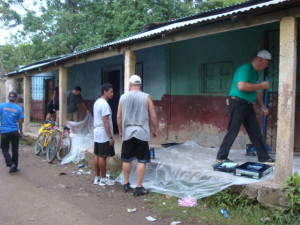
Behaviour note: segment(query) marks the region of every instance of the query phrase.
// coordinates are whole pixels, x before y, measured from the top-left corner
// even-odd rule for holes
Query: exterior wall
[[[143,80],[143,91],[150,94],[153,100],[160,100],[166,92],[167,84],[167,80],[166,76],[167,72],[168,46],[159,46],[157,47],[149,48],[137,51],[136,53],[137,59],[137,64],[142,62],[142,74],[138,74],[139,71],[136,71],[137,74],[142,76]]]

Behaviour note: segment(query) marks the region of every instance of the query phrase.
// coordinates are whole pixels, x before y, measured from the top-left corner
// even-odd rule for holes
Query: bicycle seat
[[[69,132],[70,128],[66,126],[65,126],[63,126],[64,130],[68,130]]]

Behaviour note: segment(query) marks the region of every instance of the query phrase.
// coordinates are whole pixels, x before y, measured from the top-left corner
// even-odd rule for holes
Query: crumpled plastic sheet
[[[85,156],[85,153],[87,149],[92,149],[94,145],[93,128],[93,117],[91,114],[87,114],[87,115],[84,120],[78,122],[68,121],[67,122],[68,127],[70,128],[71,132],[70,136],[72,140],[71,150],[69,154],[63,158],[61,164],[67,164],[72,162],[76,164],[83,160]]]
[[[188,141],[180,145],[176,145],[163,149],[155,150],[155,159],[151,160],[152,162],[147,165],[147,168],[143,183],[143,186],[150,189],[151,191],[167,195],[175,196],[179,198],[185,198],[190,196],[191,198],[198,199],[212,195],[232,185],[242,185],[267,180],[273,180],[273,172],[258,180],[250,178],[235,176],[231,173],[222,172],[218,171],[214,171],[212,165],[216,163],[217,148],[210,148],[199,146],[193,141]],[[231,149],[229,158],[238,163],[242,164],[249,161],[252,162],[257,162],[257,156],[245,156],[245,150],[235,150]],[[132,167],[129,179],[132,187],[134,187],[136,180],[136,160],[132,163]],[[122,172],[116,181],[123,183],[123,176]]]

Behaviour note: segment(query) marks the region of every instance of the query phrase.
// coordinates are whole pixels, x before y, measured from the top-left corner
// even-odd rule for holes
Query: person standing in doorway
[[[146,171],[146,164],[150,162],[150,153],[149,148],[150,134],[149,119],[152,126],[152,131],[153,137],[157,137],[158,121],[153,102],[150,95],[141,91],[141,86],[142,82],[140,77],[137,75],[132,75],[129,80],[129,92],[122,95],[119,102],[117,117],[117,122],[120,136],[122,137],[122,150],[121,154],[122,170],[124,177],[124,181],[123,188],[125,192],[129,191],[131,189],[129,180],[129,176],[131,168],[131,163],[134,159],[138,160],[136,176],[136,187],[133,194],[134,196],[138,196],[148,194],[150,191],[142,186],[143,179]]]
[[[14,91],[10,91],[8,97],[9,102],[1,103],[0,105],[1,127],[1,147],[4,158],[5,158],[6,166],[10,168],[8,173],[14,173],[18,171],[18,161],[19,153],[18,155],[19,145],[19,137],[23,137],[22,127],[24,116],[22,109],[19,105],[16,104],[17,97],[17,93]],[[9,152],[9,147],[10,143],[12,147],[12,157]]]
[[[56,121],[58,124],[59,120],[59,80],[57,80],[57,85],[54,89],[53,96],[52,95],[53,108],[55,112],[56,117]]]
[[[107,101],[113,98],[113,86],[107,83],[102,85],[101,90],[101,97],[95,102],[93,110],[94,116],[94,152],[95,156],[94,161],[94,167],[96,176],[94,180],[94,184],[98,184],[101,186],[109,185],[113,185],[115,182],[106,177],[106,161],[107,157],[111,157],[115,155],[114,144],[115,142],[113,136],[113,132],[112,113],[111,109]]]
[[[85,104],[81,95],[81,87],[75,87],[72,91],[68,91],[67,96],[67,120],[69,121],[73,121],[77,122],[79,121],[78,108],[80,104],[84,109],[85,109],[87,113],[90,113]]]
[[[229,97],[229,111],[230,119],[227,131],[216,157],[216,161],[219,163],[226,162],[233,162],[228,157],[230,149],[237,136],[241,126],[243,124],[253,145],[256,148],[259,162],[263,163],[274,164],[275,160],[268,155],[266,147],[261,134],[261,130],[252,104],[256,101],[263,114],[268,115],[268,108],[264,108],[263,102],[261,94],[258,90],[268,89],[269,85],[269,81],[265,81],[258,83],[258,71],[262,71],[268,67],[269,63],[272,58],[271,53],[266,50],[262,50],[257,53],[251,63],[244,64],[237,69],[234,75]]]

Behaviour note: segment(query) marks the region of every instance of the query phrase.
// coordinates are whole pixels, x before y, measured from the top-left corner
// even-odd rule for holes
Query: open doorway
[[[114,93],[114,95],[112,99],[108,101],[112,111],[112,119],[113,123],[114,133],[118,133],[117,120],[116,120],[118,105],[121,94],[122,96],[124,83],[123,78],[123,66],[121,65],[115,65],[117,66],[113,66],[105,67],[103,68],[102,77],[102,84],[107,83],[109,83],[113,85]]]

